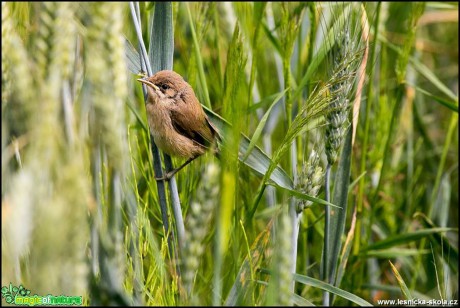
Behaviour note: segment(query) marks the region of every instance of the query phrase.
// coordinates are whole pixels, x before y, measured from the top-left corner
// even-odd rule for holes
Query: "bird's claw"
[[[167,172],[166,174],[161,177],[155,177],[155,180],[158,181],[167,181],[168,183],[175,173],[175,172],[170,171],[172,172]]]

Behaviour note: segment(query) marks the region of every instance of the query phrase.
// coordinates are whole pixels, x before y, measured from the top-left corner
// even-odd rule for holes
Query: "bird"
[[[217,140],[219,140],[219,133],[215,126],[209,120],[194,92],[193,88],[184,79],[181,75],[171,70],[162,70],[149,77],[136,79],[147,86],[147,96],[148,94],[146,105],[147,116],[150,132],[158,148],[169,155],[187,159],[187,161],[179,167],[168,172],[162,177],[155,179],[169,181],[172,176],[202,154],[211,149],[217,153]]]

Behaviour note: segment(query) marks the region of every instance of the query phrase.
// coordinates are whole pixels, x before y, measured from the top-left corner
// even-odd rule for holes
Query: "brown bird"
[[[161,150],[170,155],[188,159],[183,165],[167,173],[161,178],[157,178],[157,180],[168,180],[176,173],[196,158],[204,153],[215,145],[218,134],[217,130],[209,120],[197,98],[191,86],[184,80],[182,76],[171,70],[162,70],[150,77],[137,80],[143,83],[147,86],[148,97],[146,107],[150,132],[154,139],[155,143]]]

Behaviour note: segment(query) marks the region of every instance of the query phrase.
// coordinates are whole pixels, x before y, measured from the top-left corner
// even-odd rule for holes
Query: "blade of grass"
[[[246,150],[246,152],[242,158],[242,160],[244,163],[252,151],[255,145],[259,139],[263,129],[272,109],[280,100],[286,92],[289,89],[285,89],[285,90],[276,96],[273,102],[264,115],[261,119],[254,133]]]
[[[442,82],[430,69],[414,57],[410,57],[409,62],[414,66],[415,70],[431,82],[433,86],[434,86],[443,93],[458,104],[458,97],[445,85]],[[398,47],[390,42],[383,36],[379,33],[378,38],[379,40],[391,49],[399,54],[402,54],[402,50]]]
[[[436,96],[421,88],[415,85],[410,85],[416,90],[430,98],[444,106],[457,113],[458,113],[458,102],[449,100],[438,96]]]
[[[149,54],[152,67],[152,73],[162,70],[172,70],[173,66],[174,40],[174,35],[172,15],[172,2],[156,2],[155,7],[151,31],[152,35],[150,39]],[[176,224],[177,240],[179,244],[179,248],[182,249],[185,244],[185,229],[175,175],[169,181],[171,199],[171,203]],[[166,169],[169,171],[174,170],[170,156],[163,152],[163,155]]]
[[[338,264],[337,275],[335,281],[335,286],[340,287],[341,282],[345,271],[348,259],[349,256],[352,249],[353,243],[353,239],[355,231],[356,224],[357,218],[357,210],[356,206],[352,216],[352,218],[351,225],[345,242],[341,256],[341,261],[339,265]]]
[[[323,282],[323,281],[318,280],[304,275],[294,274],[294,279],[300,283],[327,291],[336,295],[352,302],[360,306],[372,306],[372,304],[361,298],[351,293]]]
[[[209,108],[211,108],[211,104],[205,76],[203,62],[201,55],[200,48],[197,37],[190,10],[188,2],[184,4],[186,5],[188,19],[193,40],[193,49],[196,57],[200,83],[204,93],[204,105]]]
[[[388,248],[390,249],[374,250],[370,250],[363,253],[359,254],[359,257],[364,258],[375,258],[386,259],[406,257],[410,257],[417,256],[430,253],[430,251],[426,249],[422,250],[415,249],[397,248]]]
[[[454,247],[450,242],[446,236],[440,233],[433,233],[429,235],[430,242],[435,244],[439,248],[441,249],[443,258],[449,265],[454,272],[458,273],[459,256],[458,252],[458,248]],[[428,228],[438,228],[424,213],[416,212],[413,217],[418,219]]]
[[[432,234],[459,230],[455,228],[432,228],[430,229],[426,229],[400,234],[386,238],[386,239],[379,241],[366,247],[366,248],[363,252],[374,250],[383,249],[393,247],[399,245],[406,244],[413,241],[426,237]]]
[[[332,203],[326,201],[303,193],[294,189],[290,189],[276,184],[274,183],[268,182],[268,185],[275,186],[273,187],[279,188],[286,191],[293,196],[300,199],[307,200],[311,201],[318,204],[326,206],[331,206],[337,208],[337,209],[341,209],[341,207]]]
[[[328,243],[330,251],[327,261],[329,264],[329,275],[328,279],[331,283],[335,281],[336,269],[341,247],[342,236],[344,232],[348,200],[348,191],[351,165],[352,143],[352,130],[351,125],[348,130],[340,158],[337,171],[335,178],[333,203],[342,208],[332,211],[330,219],[330,229]]]
[[[411,300],[412,298],[411,294],[407,286],[396,268],[391,261],[389,261],[391,268],[395,276],[400,287],[402,293],[407,300]]]

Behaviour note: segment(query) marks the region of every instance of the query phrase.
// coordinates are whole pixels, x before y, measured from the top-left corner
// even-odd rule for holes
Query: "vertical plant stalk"
[[[171,45],[173,44],[171,35],[172,31],[172,16],[165,21],[167,29],[164,27],[155,27],[155,31],[156,36],[152,36],[154,41],[159,40],[155,38],[162,34],[156,30],[163,29],[170,41],[168,50],[166,43],[160,44],[160,51],[152,61],[149,59],[142,36],[140,20],[136,12],[133,2],[130,2],[130,7],[133,20],[140,47],[140,55],[149,76],[153,75],[154,70],[157,71],[163,69],[172,69],[172,58]],[[180,205],[175,177],[171,177],[170,186],[172,206],[177,228],[179,247],[182,248],[184,244],[184,238],[185,232]],[[164,181],[157,181],[157,186],[164,229],[165,233],[168,237],[168,241],[170,252],[172,252],[172,232],[169,232],[169,226],[167,210],[167,202]],[[154,171],[156,177],[163,177],[163,172],[161,165],[161,158],[159,150],[151,137],[151,145],[154,162]],[[168,9],[172,15],[171,3],[159,3],[155,10],[157,12]],[[170,157],[164,154],[166,170],[173,170]],[[144,96],[146,100],[146,93],[145,86],[143,86]],[[169,5],[169,8],[160,7],[158,6]],[[154,23],[159,17],[154,18]],[[152,42],[151,44],[156,44]]]
[[[151,33],[152,35],[150,42],[149,51],[150,61],[152,65],[152,73],[162,70],[173,70],[174,36],[172,14],[172,2],[158,2],[155,6],[154,18],[153,20]],[[176,178],[173,176],[168,183],[170,190],[171,204],[175,221],[175,225],[177,233],[177,239],[179,246],[179,252],[182,250],[185,244],[185,230],[178,191],[177,187]],[[166,168],[168,172],[174,169],[171,158],[168,154],[163,153],[163,156]]]
[[[224,116],[232,122],[233,128],[227,127],[223,134],[227,136],[227,147],[223,147],[221,153],[222,169],[220,178],[222,187],[220,199],[220,206],[216,208],[216,225],[214,257],[215,262],[213,280],[213,305],[220,305],[222,300],[222,291],[223,287],[222,278],[223,262],[225,254],[228,250],[230,237],[232,230],[232,225],[231,223],[235,207],[236,196],[239,189],[238,184],[238,152],[241,135],[240,134],[243,122],[243,115],[240,108],[237,108],[234,102],[237,96],[243,93],[241,90],[241,85],[245,80],[244,69],[246,65],[247,58],[243,48],[243,43],[241,31],[238,22],[235,26],[232,39],[228,49],[227,58],[227,63],[224,81],[224,85],[223,112]]]
[[[329,240],[330,234],[329,236],[330,226],[330,208],[327,204],[325,207],[325,219],[324,238],[324,242],[322,260],[322,279],[329,283],[329,265],[328,261],[329,253]],[[330,163],[328,163],[326,168],[325,177],[325,198],[327,202],[330,202],[330,177],[331,167],[332,167]],[[323,305],[329,305],[330,294],[326,291],[323,295]]]
[[[304,8],[302,4],[281,3],[281,10],[280,41],[283,46],[282,51],[283,77],[285,89],[290,89],[292,84],[291,75],[291,59],[297,35],[301,26]],[[296,270],[298,231],[300,223],[301,214],[297,212],[297,200],[293,196],[289,201],[289,216],[291,220],[291,227],[293,231],[291,232],[291,245],[290,254],[291,273],[294,274]],[[297,182],[297,150],[295,137],[290,141],[288,150],[289,160],[289,164],[290,170],[287,172],[293,176],[294,186]],[[293,105],[292,91],[288,90],[285,95],[285,109],[287,120],[286,126],[288,130],[292,127]],[[290,287],[293,292],[296,284],[293,280]]]
[[[136,11],[133,2],[130,2],[130,9],[140,48],[140,54],[141,67],[146,69],[146,71],[149,76],[152,75],[152,70],[149,59],[147,55],[147,51],[143,40],[141,28],[140,14],[136,14]],[[157,181],[157,189],[159,197],[160,207],[162,215],[162,220],[165,233],[168,237],[168,243],[171,249],[172,245],[171,241],[171,237],[169,235],[169,224],[167,206],[167,202],[165,188],[165,183],[162,181]],[[153,141],[153,138],[151,138],[151,146],[153,158],[153,163],[155,176],[159,177],[163,177],[163,171],[161,165],[161,157],[158,149]],[[144,83],[142,86],[145,102],[147,99],[147,93]]]
[[[264,134],[263,141],[264,149],[267,154],[272,154],[272,148],[271,135],[277,123],[281,117],[280,114],[282,110],[284,103],[284,96],[283,96],[279,105],[276,106],[268,118],[267,123],[264,129]],[[277,74],[277,78],[279,83],[279,90],[283,92],[284,86],[283,71],[281,58],[278,52],[274,52],[273,57],[275,62],[275,66]],[[272,5],[274,3],[267,3],[266,10],[266,18],[268,27],[272,33],[273,31],[275,38],[277,35],[274,30],[276,29],[273,16]],[[266,198],[268,206],[274,206],[276,201],[276,191],[274,187],[270,186],[266,188]]]

